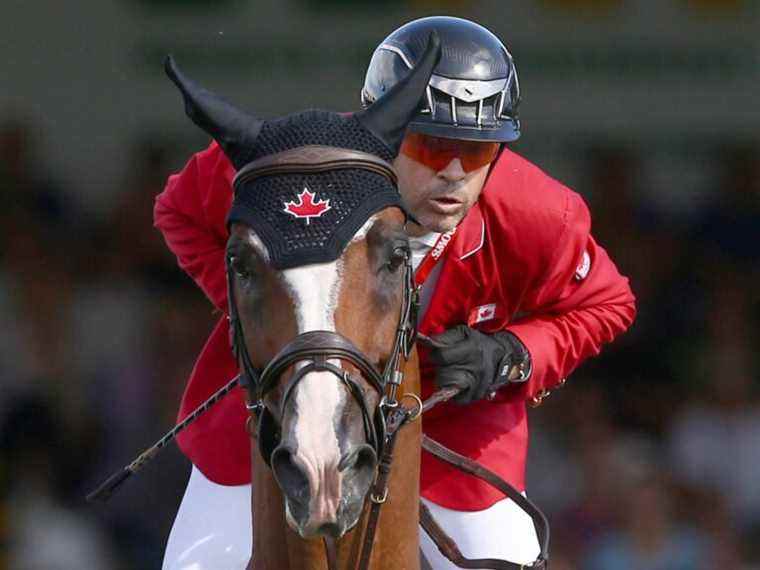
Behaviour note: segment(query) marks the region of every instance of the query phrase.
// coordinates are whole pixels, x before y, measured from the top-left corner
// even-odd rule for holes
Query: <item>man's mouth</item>
[[[443,214],[447,214],[457,210],[461,207],[462,203],[460,200],[449,196],[432,197],[429,201],[432,209],[437,212]]]

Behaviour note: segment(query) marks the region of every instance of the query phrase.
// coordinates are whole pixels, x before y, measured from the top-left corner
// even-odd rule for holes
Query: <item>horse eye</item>
[[[251,279],[252,274],[240,259],[234,256],[228,257],[228,262],[230,267],[238,278],[243,281],[247,281]]]

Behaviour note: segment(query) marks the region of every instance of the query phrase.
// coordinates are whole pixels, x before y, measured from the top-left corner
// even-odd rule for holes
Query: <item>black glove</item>
[[[430,360],[438,366],[435,381],[437,388],[456,387],[462,390],[454,399],[458,404],[469,404],[492,394],[495,390],[513,382],[524,382],[530,375],[530,355],[520,340],[510,332],[500,332],[493,334],[484,334],[465,325],[460,325],[430,339]]]

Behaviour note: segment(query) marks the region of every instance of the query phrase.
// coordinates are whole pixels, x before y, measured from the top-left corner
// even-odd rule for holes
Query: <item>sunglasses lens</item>
[[[500,144],[495,142],[475,142],[470,141],[466,142],[467,148],[466,152],[463,152],[462,157],[463,169],[467,172],[475,170],[493,162],[498,154],[500,148]]]
[[[500,142],[490,142],[466,141],[430,136],[413,132],[407,133],[401,148],[401,152],[408,157],[429,167],[437,172],[444,169],[452,160],[459,158],[465,172],[470,172],[490,163],[496,158],[500,147]]]

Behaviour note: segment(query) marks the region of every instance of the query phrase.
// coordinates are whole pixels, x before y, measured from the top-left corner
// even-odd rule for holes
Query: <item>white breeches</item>
[[[193,466],[189,482],[168,540],[162,570],[243,570],[248,562],[251,551],[251,514],[250,509],[251,485],[225,486],[213,483]],[[540,552],[533,524],[529,516],[510,500],[505,499],[482,511],[468,512],[450,510],[423,499],[438,523],[455,541],[463,555],[469,558],[499,558],[522,564],[533,562]],[[457,568],[442,555],[429,537],[421,530],[420,535],[421,549],[434,570],[448,570]]]
[[[249,560],[252,547],[251,512],[251,485],[227,486],[216,484],[205,477],[197,467],[193,466],[188,484],[167,542],[162,570],[240,570],[245,568]]]

